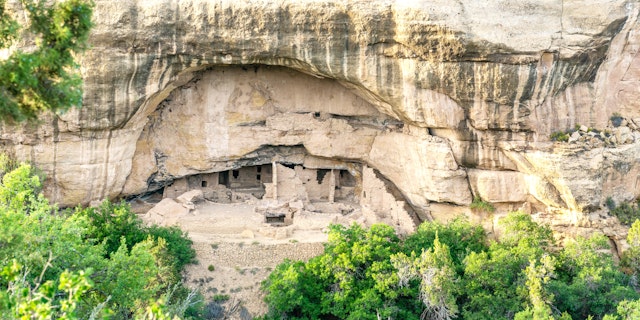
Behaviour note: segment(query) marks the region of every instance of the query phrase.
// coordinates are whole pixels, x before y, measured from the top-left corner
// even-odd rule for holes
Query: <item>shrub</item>
[[[637,201],[635,203],[623,202],[618,205],[609,197],[606,202],[606,204],[609,209],[610,214],[618,218],[621,223],[625,225],[630,226],[636,219],[640,218],[640,208]]]
[[[629,247],[623,254],[621,261],[621,265],[626,269],[625,271],[630,274],[633,274],[637,277],[640,273],[640,220],[635,220],[628,232],[627,238],[627,242]]]
[[[491,213],[495,212],[495,207],[490,203],[486,201],[484,201],[478,196],[476,196],[470,206],[471,210],[477,211]]]
[[[84,217],[89,221],[87,238],[99,243],[104,243],[107,256],[119,249],[121,243],[121,239],[124,238],[129,250],[136,244],[142,241],[146,238],[143,229],[142,222],[134,213],[130,211],[128,205],[124,202],[117,204],[105,200],[99,207],[93,208],[80,208],[76,209],[75,215]]]
[[[616,206],[615,203],[615,202],[611,197],[607,197],[605,203],[607,207],[610,211],[614,210]]]
[[[167,251],[171,257],[174,268],[176,272],[182,271],[185,265],[195,263],[196,254],[194,249],[191,247],[193,242],[189,239],[187,234],[176,226],[166,227],[162,227],[156,225],[146,228],[146,233],[156,240],[163,238],[167,243]]]
[[[221,302],[228,301],[230,298],[230,296],[226,294],[217,294],[213,296],[212,300],[215,302]]]
[[[619,113],[616,112],[611,115],[610,120],[613,126],[615,127],[619,127],[622,123],[623,119],[624,119],[620,113]]]
[[[187,264],[195,262],[195,250],[191,248],[192,242],[188,237],[186,233],[174,226],[170,227],[161,227],[156,225],[148,227],[144,226],[138,216],[130,210],[130,206],[124,202],[114,204],[109,201],[105,201],[97,208],[76,209],[76,215],[86,217],[89,223],[87,238],[96,242],[105,243],[106,247],[106,254],[109,255],[118,250],[122,239],[124,239],[129,250],[138,243],[150,237],[155,241],[161,238],[166,241],[166,249],[175,271],[179,273],[183,268]]]
[[[553,141],[564,142],[568,142],[570,135],[566,132],[556,131],[551,134],[550,139]]]
[[[207,269],[211,272],[215,271],[215,267],[213,265],[209,265]]]
[[[205,310],[203,316],[204,319],[223,319],[223,318],[225,314],[225,310],[223,306],[216,302],[211,302],[206,305]]]

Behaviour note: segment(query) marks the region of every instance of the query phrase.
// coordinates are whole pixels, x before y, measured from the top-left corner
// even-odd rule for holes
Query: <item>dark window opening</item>
[[[234,179],[238,179],[239,175],[239,170],[233,170],[232,173]]]
[[[228,186],[229,182],[229,175],[228,171],[223,171],[225,172],[219,172],[218,181],[219,184],[222,185]]]
[[[261,166],[257,166],[256,170],[258,174],[259,173],[262,171],[262,167]]]
[[[201,183],[201,187],[207,187],[207,181],[202,181]]]
[[[355,178],[349,171],[345,170],[340,170],[339,177],[341,186],[350,187],[355,187],[356,185],[356,180]]]
[[[324,169],[318,169],[316,172],[316,179],[318,184],[321,184],[324,179],[324,178],[326,175],[330,170]]]
[[[261,175],[259,174],[256,175],[256,180],[260,181],[261,179]]]
[[[267,216],[266,218],[266,222],[269,223],[284,223],[285,217],[286,216],[283,215],[279,216]]]

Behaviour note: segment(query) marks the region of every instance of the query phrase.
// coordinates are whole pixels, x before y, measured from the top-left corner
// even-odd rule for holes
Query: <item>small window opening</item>
[[[267,223],[276,224],[284,223],[285,219],[285,216],[283,215],[279,215],[277,216],[266,216],[266,221]]]
[[[239,175],[239,170],[233,170],[232,173],[234,179],[238,179]]]
[[[261,175],[259,174],[256,175],[256,180],[260,181],[261,179]]]
[[[262,169],[262,167],[261,166],[257,166],[256,171],[257,169],[257,173],[261,173]]]
[[[318,184],[322,184],[322,182],[324,179],[324,178],[326,175],[330,170],[324,169],[318,169],[316,172],[316,180]]]
[[[207,187],[207,181],[202,181],[201,183],[201,187]]]

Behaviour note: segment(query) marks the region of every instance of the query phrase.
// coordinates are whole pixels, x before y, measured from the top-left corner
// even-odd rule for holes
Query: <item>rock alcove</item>
[[[412,231],[419,222],[430,217],[420,210],[429,201],[424,194],[429,195],[428,177],[424,175],[423,161],[430,158],[449,161],[438,165],[444,174],[444,178],[461,178],[460,193],[454,198],[445,200],[464,204],[470,197],[464,174],[457,166],[445,143],[430,136],[427,129],[407,130],[401,121],[382,113],[367,101],[335,81],[313,77],[287,68],[263,66],[216,67],[199,72],[190,82],[176,89],[151,113],[138,141],[131,174],[127,180],[124,193],[141,194],[162,190],[163,198],[175,198],[188,191],[201,189],[205,199],[216,202],[240,202],[254,199],[260,201],[268,212],[284,203],[300,202],[306,211],[347,214],[362,211],[370,214],[370,221],[386,221],[406,232]],[[416,139],[426,139],[438,147],[433,150],[417,144],[405,145]],[[395,181],[409,181],[409,174],[423,177],[401,187]],[[283,215],[275,213],[271,220],[285,223]],[[401,162],[406,164],[400,171],[396,164]]]
[[[91,48],[80,59],[85,87],[84,106],[62,115],[45,115],[39,127],[3,127],[1,134],[2,149],[22,160],[32,161],[47,174],[46,196],[63,207],[143,194],[164,187],[180,178],[273,163],[290,163],[313,169],[338,170],[335,165],[310,165],[311,158],[354,164],[377,171],[387,185],[395,185],[401,197],[420,217],[447,220],[463,213],[493,231],[500,216],[520,208],[552,226],[560,234],[586,234],[598,229],[622,242],[626,233],[609,214],[604,202],[610,197],[618,204],[638,197],[640,175],[637,84],[640,77],[637,54],[639,5],[625,1],[559,1],[541,7],[530,1],[508,3],[446,2],[392,2],[380,7],[366,2],[317,1],[317,6],[298,1],[258,2],[230,1],[213,4],[202,0],[168,1],[127,2],[96,1],[96,25],[91,36]],[[496,206],[494,215],[477,214],[468,208],[475,196]],[[575,134],[566,143],[549,141],[555,131],[567,132],[578,125],[587,129]],[[295,161],[285,161],[290,148],[305,156]],[[620,127],[611,126],[608,119],[617,113],[623,118]],[[599,137],[589,128],[611,133]]]

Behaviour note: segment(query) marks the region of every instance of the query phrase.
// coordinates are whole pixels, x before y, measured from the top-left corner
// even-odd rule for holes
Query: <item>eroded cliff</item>
[[[85,84],[84,107],[60,116],[48,115],[38,127],[2,128],[3,149],[43,167],[49,178],[46,191],[53,201],[66,205],[141,194],[159,189],[182,177],[280,161],[303,163],[305,157],[349,163],[370,166],[396,187],[422,219],[444,219],[464,212],[491,227],[497,217],[508,210],[524,208],[568,232],[588,232],[594,228],[603,229],[614,241],[623,237],[603,209],[607,196],[619,202],[637,197],[640,190],[640,135],[635,124],[640,124],[640,60],[636,57],[640,44],[639,5],[633,1],[612,0],[484,1],[234,1],[176,0],[120,2],[98,0],[90,50],[80,58]],[[615,140],[573,138],[570,143],[550,141],[551,132],[567,130],[577,125],[610,131]],[[495,215],[475,214],[467,208],[476,196],[495,204],[499,211]],[[625,125],[615,128],[608,119],[616,112],[625,119]],[[304,149],[303,158],[288,159],[287,148]]]

